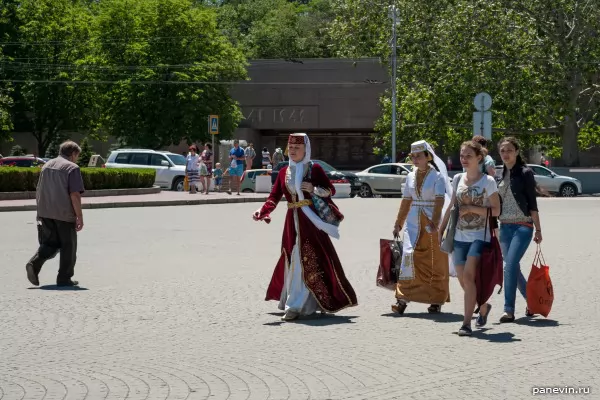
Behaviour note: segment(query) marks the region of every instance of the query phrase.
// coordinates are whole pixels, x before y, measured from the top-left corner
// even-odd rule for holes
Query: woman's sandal
[[[532,313],[531,313],[527,307],[525,310],[525,313],[526,317],[533,317],[536,315]]]
[[[505,314],[501,317],[499,322],[502,323],[510,323],[515,321],[515,317],[513,314],[511,317],[511,315],[507,313],[503,313]]]
[[[441,313],[442,306],[441,305],[433,304],[429,306],[427,310],[428,310],[428,313],[432,314]]]
[[[399,300],[397,303],[397,304],[391,306],[392,311],[401,315],[404,313],[407,307],[407,303],[403,302]]]
[[[487,312],[484,316],[480,311],[479,315],[476,320],[476,327],[483,327],[487,324],[487,320],[492,308],[492,306],[491,304],[487,304]]]
[[[458,336],[471,336],[472,334],[472,330],[470,326],[464,325],[463,325],[458,332]]]

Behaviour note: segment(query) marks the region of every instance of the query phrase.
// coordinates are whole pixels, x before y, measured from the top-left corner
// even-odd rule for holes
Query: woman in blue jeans
[[[519,142],[513,137],[505,137],[498,144],[499,151],[504,164],[502,179],[498,185],[499,194],[502,201],[502,209],[499,217],[500,225],[499,239],[504,259],[504,292],[505,296],[504,313],[500,320],[501,324],[515,321],[515,309],[516,293],[517,287],[525,299],[526,297],[526,281],[520,269],[520,262],[530,244],[532,239],[539,244],[542,240],[542,235],[536,197],[536,184],[533,172],[526,165],[519,153]],[[526,316],[532,316],[526,308]]]

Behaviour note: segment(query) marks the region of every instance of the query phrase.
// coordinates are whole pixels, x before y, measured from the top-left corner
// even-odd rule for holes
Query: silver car
[[[543,190],[561,197],[573,197],[582,194],[582,184],[578,179],[567,176],[558,175],[546,167],[534,164],[526,164],[534,173],[536,182]],[[501,164],[500,166],[496,166],[496,178],[501,178],[503,167]]]
[[[412,169],[412,165],[403,163],[387,163],[373,166],[355,174],[361,183],[359,196],[364,198],[371,197],[378,195],[386,196],[391,195],[401,195],[404,184],[409,173]]]

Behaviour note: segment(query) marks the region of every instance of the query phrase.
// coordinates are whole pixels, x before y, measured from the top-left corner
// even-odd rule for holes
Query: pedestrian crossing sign
[[[217,115],[210,115],[209,118],[209,133],[213,135],[219,134],[219,116]]]

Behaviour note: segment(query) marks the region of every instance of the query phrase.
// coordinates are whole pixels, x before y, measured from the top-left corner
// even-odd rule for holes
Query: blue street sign
[[[219,134],[219,116],[217,115],[210,115],[209,118],[209,133],[214,135]]]

